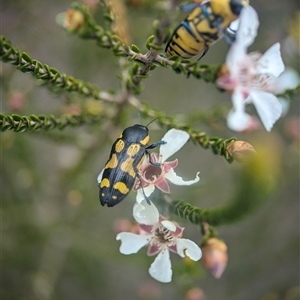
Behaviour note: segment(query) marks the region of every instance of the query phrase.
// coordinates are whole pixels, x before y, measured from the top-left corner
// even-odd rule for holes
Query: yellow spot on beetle
[[[149,135],[147,136],[142,140],[139,142],[143,145],[144,145],[148,144],[149,140]]]
[[[123,140],[119,140],[116,145],[115,147],[115,151],[118,153],[120,153],[124,148],[125,144]]]
[[[119,190],[122,194],[126,194],[130,191],[129,190],[126,185],[126,184],[122,182],[118,182],[116,183],[115,183],[113,187],[115,188],[113,189]]]
[[[108,179],[106,178],[102,179],[102,180],[100,184],[100,188],[109,187],[110,185],[110,183]]]
[[[128,173],[131,177],[135,178],[136,174],[134,171],[133,167],[132,167],[134,160],[133,158],[128,158],[127,160],[122,163],[120,167],[123,172]]]
[[[112,199],[115,200],[117,199],[117,196],[112,196]]]
[[[129,146],[127,150],[127,154],[132,157],[136,155],[139,151],[140,149],[140,145],[137,144],[133,144]]]
[[[118,160],[116,154],[113,154],[110,160],[109,160],[105,166],[105,168],[112,168],[110,169],[116,168],[118,164]]]

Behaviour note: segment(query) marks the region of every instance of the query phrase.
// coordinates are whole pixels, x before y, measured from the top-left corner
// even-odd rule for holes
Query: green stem
[[[135,45],[130,46],[123,43],[118,36],[111,31],[105,29],[98,25],[85,6],[79,3],[73,3],[72,8],[76,9],[82,12],[85,18],[85,23],[76,33],[82,38],[96,40],[98,45],[104,48],[112,48],[113,52],[116,56],[120,56],[129,57],[133,61],[144,64],[141,68],[133,68],[130,73],[132,77],[131,82],[128,83],[131,89],[136,93],[140,92],[141,88],[138,86],[142,78],[146,78],[149,71],[157,66],[161,66],[165,67],[170,66],[175,72],[179,74],[183,73],[187,77],[192,76],[197,79],[201,79],[206,82],[215,83],[218,77],[218,74],[222,65],[209,65],[201,64],[197,61],[193,60],[182,59],[178,57],[167,58],[163,55],[156,53],[162,49],[161,45],[165,42],[166,36],[165,32],[169,25],[169,20],[166,18],[159,21],[155,20],[153,23],[154,35],[148,38],[146,44],[147,48],[152,50],[144,54],[140,53],[139,48]],[[294,96],[300,93],[300,84],[295,89],[289,90],[279,96]],[[110,15],[111,23],[114,17]]]
[[[275,179],[274,174],[277,173],[271,171],[275,168],[270,163],[269,157],[255,157],[254,159],[245,164],[243,169],[238,176],[236,185],[238,188],[236,194],[228,205],[207,209],[202,209],[180,200],[174,201],[170,204],[170,211],[187,220],[194,224],[199,225],[205,222],[212,226],[217,226],[234,223],[240,220],[254,211],[267,200],[269,195],[272,190],[275,181],[270,180]]]
[[[154,35],[149,37],[146,42],[146,45],[149,50],[146,54],[142,54],[136,45],[128,46],[116,35],[112,31],[106,30],[101,26],[98,25],[85,6],[79,3],[73,3],[72,8],[80,11],[84,16],[85,22],[81,28],[75,32],[80,37],[84,39],[94,39],[100,47],[112,49],[115,56],[120,56],[129,57],[133,61],[143,63],[144,65],[134,71],[130,72],[132,76],[131,89],[139,91],[137,86],[142,78],[146,78],[148,73],[152,67],[159,66],[168,67],[166,66],[171,66],[176,73],[184,73],[187,77],[191,75],[198,79],[202,79],[207,82],[215,82],[221,65],[217,65],[213,66],[200,64],[198,61],[192,61],[179,58],[169,59],[157,53],[161,49],[166,37],[164,32],[169,24],[167,18],[160,21],[154,21],[153,23]]]
[[[85,97],[91,97],[95,99],[101,100],[112,101],[112,95],[108,93],[104,92],[100,92],[99,88],[89,83],[79,80],[60,72],[54,68],[42,63],[37,60],[33,59],[26,53],[18,50],[4,37],[0,35],[0,60],[11,64],[16,66],[20,71],[24,73],[28,73],[32,74],[35,78],[41,80],[46,83],[53,87],[61,89],[68,92],[76,92]]]
[[[0,114],[0,130],[4,132],[5,131],[12,130],[16,132],[33,131],[43,130],[62,129],[66,127],[76,127],[85,124],[100,122],[103,118],[102,116],[98,116],[86,114],[78,115],[63,115],[58,118],[52,115],[41,115],[37,116],[35,115],[25,116],[21,116],[16,114],[8,115]]]
[[[293,98],[291,97],[298,96],[299,98],[300,92],[300,85],[299,85],[293,89],[286,90],[284,93],[277,95],[277,97],[283,97],[287,96]]]
[[[157,123],[162,127],[168,129],[174,128],[183,130],[189,133],[191,139],[194,143],[199,144],[202,148],[206,149],[210,149],[214,154],[223,156],[229,163],[233,162],[233,159],[227,151],[226,146],[237,139],[233,137],[225,139],[218,137],[210,137],[204,132],[200,132],[195,130],[190,126],[186,124],[178,124],[176,118],[167,115],[162,111],[150,108],[148,105],[140,103],[133,95],[129,99],[129,103],[133,106],[145,117],[157,118]]]
[[[84,16],[85,23],[79,29],[71,33],[76,33],[80,37],[84,39],[90,39],[95,40],[100,47],[111,49],[112,48],[115,55],[118,56],[127,56],[130,50],[130,48],[126,45],[123,42],[119,37],[110,30],[106,30],[101,26],[97,24],[93,17],[89,12],[88,8],[84,5],[80,3],[74,2],[71,7],[76,10],[80,11]],[[108,17],[107,11],[106,14]]]
[[[227,106],[227,104],[223,105],[219,104],[212,107],[205,111],[202,109],[193,112],[186,116],[186,122],[190,124],[195,124],[202,123],[207,124],[210,126],[215,123],[219,123],[219,122],[224,120],[229,110],[229,102]]]

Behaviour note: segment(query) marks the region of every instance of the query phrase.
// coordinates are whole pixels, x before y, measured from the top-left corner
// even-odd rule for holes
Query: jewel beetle
[[[99,189],[99,199],[102,206],[112,207],[124,200],[134,186],[135,181],[138,176],[138,170],[145,156],[148,155],[150,160],[150,154],[149,150],[166,143],[162,141],[149,145],[148,144],[150,138],[148,127],[147,127],[150,123],[146,126],[136,124],[125,129],[120,136],[114,143],[112,147],[108,161],[106,163],[104,168],[97,178]],[[147,203],[150,203],[146,196]],[[158,163],[152,163],[155,165]]]

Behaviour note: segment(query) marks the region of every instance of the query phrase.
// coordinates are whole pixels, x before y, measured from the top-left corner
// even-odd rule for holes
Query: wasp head
[[[239,16],[241,12],[241,11],[244,7],[248,5],[248,1],[246,0],[230,0],[230,6],[231,10],[234,15]]]

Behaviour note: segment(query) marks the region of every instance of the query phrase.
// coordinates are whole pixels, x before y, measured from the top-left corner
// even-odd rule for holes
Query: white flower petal
[[[234,131],[239,131],[237,132],[243,131],[247,129],[251,123],[251,117],[246,113],[242,110],[237,110],[239,111],[234,110],[230,110],[227,117],[227,127]]]
[[[202,256],[202,252],[199,246],[194,242],[188,239],[181,238],[176,240],[177,253],[182,257],[187,256],[191,259],[195,261],[198,261]]]
[[[151,202],[150,206],[146,201],[147,200],[143,200],[139,205],[139,203],[135,203],[133,209],[133,216],[136,221],[141,224],[149,225],[153,225],[159,222],[159,213],[155,205]]]
[[[168,249],[163,249],[157,256],[154,261],[151,265],[149,269],[149,274],[155,279],[160,282],[165,283],[171,282],[172,278],[172,273],[170,257]]]
[[[116,240],[120,240],[121,241],[120,250],[121,253],[127,255],[137,253],[141,248],[149,243],[151,235],[139,235],[128,232],[121,232],[116,236]]]
[[[250,95],[251,99],[264,126],[267,131],[271,130],[274,124],[280,117],[282,113],[282,107],[280,103],[277,98],[273,94],[261,91],[251,91]]]
[[[234,78],[238,75],[240,67],[239,66],[240,61],[242,61],[246,56],[246,47],[245,47],[240,43],[235,42],[235,43],[232,44],[226,57],[226,65],[230,73],[231,77],[235,77]]]
[[[136,202],[141,203],[145,198],[145,195],[146,195],[148,198],[154,191],[155,189],[155,187],[152,183],[151,185],[145,187],[144,186],[142,191],[142,188],[138,189],[137,192],[136,198]],[[144,190],[144,192],[143,194],[143,190]],[[145,193],[145,194],[144,196],[144,194]]]
[[[171,231],[175,232],[176,230],[176,225],[172,222],[168,220],[163,220],[165,221],[161,221],[161,224],[166,228]]]
[[[256,69],[258,74],[270,74],[276,77],[277,77],[283,72],[285,67],[281,56],[280,49],[280,43],[276,43],[268,49],[259,59],[257,62]]]
[[[258,16],[254,8],[250,6],[246,6],[248,7],[243,8],[239,18],[240,22],[238,30],[236,36],[236,42],[241,44],[245,47],[249,47],[253,42],[255,38],[257,35],[257,30],[259,26],[259,23]]]
[[[282,93],[286,91],[288,89],[293,89],[297,87],[299,85],[300,81],[299,76],[296,71],[289,69],[285,71],[276,79],[276,85],[275,83],[274,91],[271,92],[274,92],[276,94]]]
[[[242,93],[239,89],[236,89],[233,94],[232,97],[233,109],[229,111],[227,118],[227,125],[231,130],[241,132],[239,131],[243,131],[247,129],[251,123],[251,118],[245,111],[245,102],[246,102]]]
[[[176,175],[175,171],[173,169],[169,169],[171,170],[165,174],[165,178],[167,179],[174,184],[180,186],[188,186],[198,182],[200,180],[199,175],[198,177],[199,171],[196,175],[196,178],[192,180],[184,181],[182,178],[182,177]]]
[[[240,112],[245,110],[245,100],[243,95],[240,89],[235,89],[232,95],[232,99],[233,107],[234,110]]]
[[[240,21],[239,17],[238,19],[234,20],[236,21],[231,22],[227,29],[225,30],[228,32],[230,33],[228,34],[235,35],[239,27]],[[249,4],[249,1],[247,0],[246,2]]]
[[[161,139],[167,143],[160,146],[160,155],[162,159],[162,162],[166,161],[166,160],[180,149],[182,148],[184,144],[188,141],[189,137],[188,133],[182,130],[174,129],[170,129],[165,135],[165,136]]]
[[[236,34],[237,31],[239,26],[240,20],[238,19],[234,21],[233,21],[226,30],[227,31],[231,34],[233,35]]]
[[[102,179],[104,171],[104,168],[100,173],[97,178],[98,185],[99,185]]]
[[[283,98],[279,97],[276,99],[278,99],[282,107],[282,115],[280,116],[286,116],[290,108],[290,99],[286,98]]]

